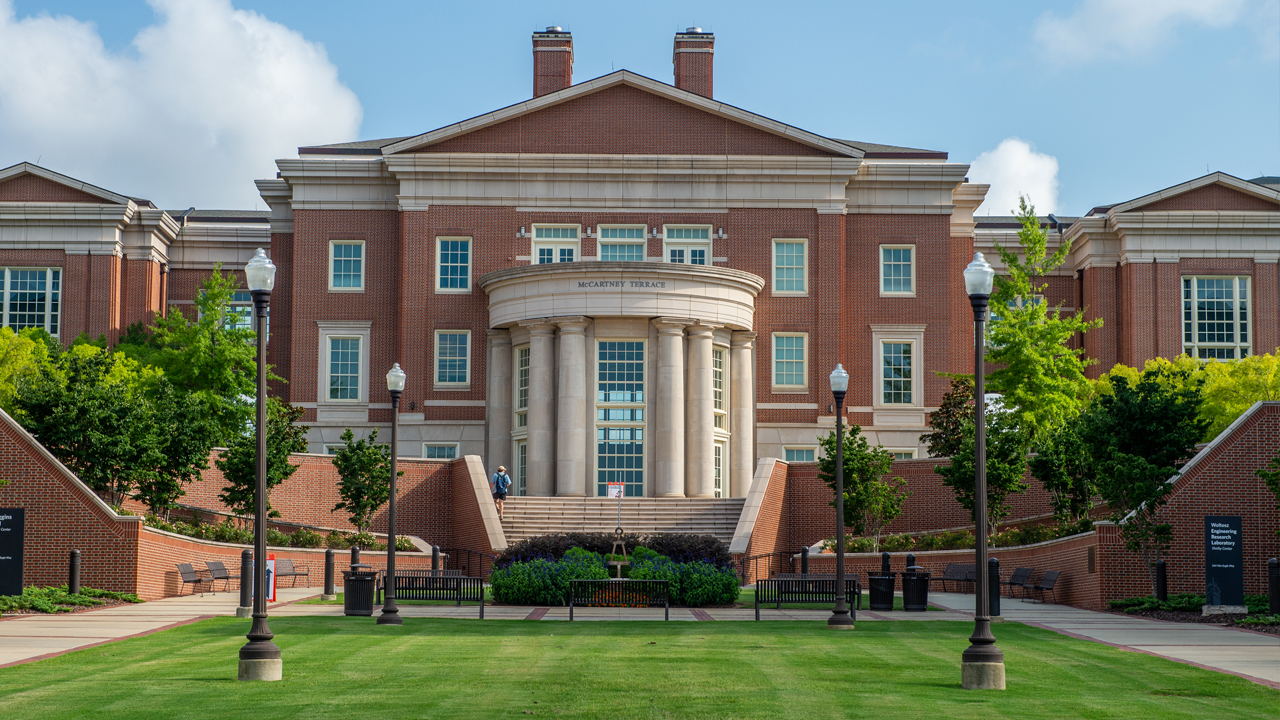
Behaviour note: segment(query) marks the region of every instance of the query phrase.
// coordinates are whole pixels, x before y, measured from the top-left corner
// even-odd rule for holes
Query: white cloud
[[[1082,0],[1073,14],[1063,18],[1047,10],[1037,21],[1033,35],[1039,47],[1051,60],[1063,64],[1083,62],[1118,56],[1134,56],[1147,53],[1169,38],[1178,27],[1184,25],[1204,25],[1217,28],[1233,25],[1243,17],[1246,0]]]
[[[158,22],[140,31],[133,41],[134,53],[107,52],[94,24],[63,16],[15,17],[11,0],[0,0],[0,167],[39,158],[43,166],[120,193],[147,197],[163,207],[250,208],[259,200],[252,180],[275,175],[274,159],[294,155],[298,145],[347,141],[356,138],[363,115],[358,99],[339,79],[322,46],[256,13],[233,8],[229,0],[151,0]]]
[[[969,178],[972,183],[984,183],[992,185],[976,214],[1006,215],[1017,213],[1019,195],[1027,196],[1039,215],[1056,212],[1058,200],[1058,160],[1053,156],[1037,152],[1030,143],[1015,137],[1004,139],[994,150],[982,153],[971,164]]]

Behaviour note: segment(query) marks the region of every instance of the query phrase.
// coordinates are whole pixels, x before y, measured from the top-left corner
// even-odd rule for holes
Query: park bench
[[[669,620],[669,582],[664,580],[611,579],[613,580],[569,580],[569,620],[574,620],[574,606],[629,607],[653,607],[662,606],[664,610],[664,620]]]
[[[280,558],[275,561],[275,574],[277,581],[281,578],[292,577],[294,578],[292,586],[296,586],[297,577],[307,577],[309,582],[309,571],[305,566],[299,569],[291,559]]]
[[[836,582],[834,574],[779,574],[776,578],[757,580],[755,595],[755,620],[760,621],[760,606],[772,604],[781,609],[782,604],[815,603],[834,603]],[[859,579],[855,576],[845,578],[845,594],[846,604],[850,604],[850,597],[856,598],[857,609],[861,609],[862,586]]]
[[[975,572],[973,564],[948,563],[946,566],[942,575],[937,577],[931,577],[930,582],[943,582],[943,592],[947,591],[947,583],[967,583],[971,585],[975,582]]]
[[[1044,595],[1047,591],[1052,596],[1054,604],[1056,601],[1056,594],[1054,590],[1060,571],[1050,570],[1045,572],[1039,581],[1034,585],[1027,585],[1028,594],[1037,594],[1039,602],[1044,602]],[[1030,599],[1034,602],[1038,599],[1029,597],[1023,599],[1024,602]]]
[[[216,581],[225,581],[225,591],[229,592],[230,588],[230,583],[234,579],[221,561],[204,561],[210,576],[210,579],[215,583],[214,587],[216,588]]]
[[[201,597],[203,595],[202,583],[209,583],[215,595],[217,589],[213,587],[214,579],[202,576],[193,567],[191,563],[180,563],[175,565],[177,566],[181,579],[180,596],[186,585],[193,584],[200,588]]]
[[[484,620],[484,584],[482,578],[461,576],[461,570],[442,570],[434,571],[429,570],[397,570],[395,574],[395,594],[397,600],[453,600],[459,608],[464,601],[479,603],[479,619]],[[379,572],[377,594],[377,604],[382,604],[386,586],[386,572]]]
[[[1000,581],[1000,585],[1006,585],[1009,589],[1009,596],[1014,598],[1015,588],[1021,588],[1024,594],[1031,585],[1030,580],[1031,576],[1034,572],[1033,568],[1028,568],[1020,567],[1016,568],[1008,580]]]

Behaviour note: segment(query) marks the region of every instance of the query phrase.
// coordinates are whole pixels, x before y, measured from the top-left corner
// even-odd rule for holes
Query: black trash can
[[[904,610],[908,612],[923,612],[927,610],[928,602],[929,582],[931,574],[918,565],[907,568],[902,577]]]
[[[896,572],[886,573],[868,573],[869,587],[869,611],[893,611]]]
[[[371,616],[373,612],[376,581],[378,574],[368,565],[352,565],[353,570],[343,571],[344,581],[344,615],[351,616]]]

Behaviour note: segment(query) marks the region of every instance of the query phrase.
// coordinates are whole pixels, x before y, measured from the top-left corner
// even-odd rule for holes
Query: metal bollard
[[[1001,617],[1000,596],[1000,564],[998,558],[994,557],[988,558],[989,604],[989,615],[993,618]]]
[[[912,553],[908,553],[906,556],[906,561],[905,568],[909,571],[909,569],[917,565],[916,556]]]
[[[1269,611],[1272,615],[1276,615],[1280,614],[1280,560],[1271,557],[1268,562]]]
[[[328,548],[325,554],[324,582],[323,599],[331,600],[336,599],[335,574],[335,563],[336,553],[332,548]]]
[[[440,569],[441,554],[439,546],[432,544],[432,557],[431,564],[432,576],[436,577],[440,576]]]
[[[252,610],[253,562],[253,551],[249,549],[244,549],[241,554],[240,579],[240,597],[236,617],[250,617]]]
[[[810,573],[809,566],[809,549],[807,546],[801,549],[801,573],[806,575]]]
[[[1156,577],[1156,589],[1155,594],[1156,600],[1163,602],[1167,600],[1167,571],[1166,562],[1162,559],[1156,561],[1155,565]]]
[[[356,565],[360,563],[360,550],[359,546],[353,545],[350,549],[350,563],[352,566]],[[354,566],[352,569],[354,570]]]
[[[81,554],[79,550],[72,549],[69,554],[69,569],[68,590],[69,594],[80,594],[80,578]]]
[[[890,553],[886,551],[881,553],[881,574],[887,574],[890,572]]]

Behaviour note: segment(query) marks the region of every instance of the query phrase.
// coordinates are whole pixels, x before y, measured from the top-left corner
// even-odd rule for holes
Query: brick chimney
[[[713,54],[714,50],[714,35],[697,27],[690,27],[684,32],[675,34],[673,56],[674,86],[712,99]]]
[[[534,76],[533,98],[568,88],[572,83],[573,49],[571,32],[564,32],[560,26],[552,26],[541,32],[536,32],[532,35]]]

